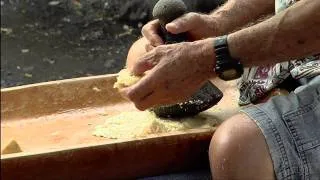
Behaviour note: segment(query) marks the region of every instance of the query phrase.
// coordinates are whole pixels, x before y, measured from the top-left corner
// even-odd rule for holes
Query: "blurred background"
[[[124,67],[127,53],[130,46],[140,35],[141,27],[147,22],[152,19],[152,9],[157,0],[50,0],[1,0],[1,88],[62,79],[116,73]],[[222,0],[185,0],[190,11],[205,12],[209,12],[214,9],[220,4],[222,4]]]

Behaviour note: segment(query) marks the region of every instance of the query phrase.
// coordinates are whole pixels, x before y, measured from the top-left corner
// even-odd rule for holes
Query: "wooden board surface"
[[[214,129],[199,129],[183,132],[175,132],[166,134],[152,135],[146,138],[136,139],[111,140],[92,136],[92,131],[95,126],[103,123],[106,118],[124,111],[135,110],[134,106],[121,97],[112,87],[115,80],[115,75],[106,75],[87,78],[82,78],[44,83],[5,89],[1,89],[1,146],[13,137],[19,144],[24,152],[1,156],[2,171],[0,175],[8,180],[22,175],[25,179],[41,179],[47,173],[51,174],[51,179],[86,177],[95,177],[95,179],[129,178],[156,174],[196,166],[206,159],[206,151]],[[224,91],[224,98],[218,105],[204,113],[220,121],[224,120],[237,112],[238,108],[236,103],[238,95],[235,89],[235,82],[225,82],[214,80],[215,84]]]

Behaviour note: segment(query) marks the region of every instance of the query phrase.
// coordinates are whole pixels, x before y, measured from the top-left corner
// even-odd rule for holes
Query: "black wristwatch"
[[[243,67],[243,66],[238,59],[232,58],[229,51],[227,39],[227,35],[224,36],[216,37],[214,41],[214,46],[216,58],[215,74],[216,73],[220,79],[227,81],[228,80],[232,80],[240,78],[244,72]]]

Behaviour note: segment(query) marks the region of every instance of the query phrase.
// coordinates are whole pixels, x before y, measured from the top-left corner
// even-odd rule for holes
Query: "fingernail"
[[[145,111],[146,109],[146,108],[140,105],[136,104],[135,103],[135,107],[139,110],[141,111]]]
[[[167,31],[168,29],[168,28],[172,30],[174,30],[178,29],[177,25],[174,23],[168,23],[166,26]]]

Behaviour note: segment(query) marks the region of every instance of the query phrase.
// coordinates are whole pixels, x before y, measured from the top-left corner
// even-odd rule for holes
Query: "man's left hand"
[[[175,104],[173,103],[181,102],[187,99],[198,90],[205,81],[214,76],[213,68],[215,63],[215,58],[213,48],[213,39],[207,39],[191,42],[186,42],[168,45],[160,45],[144,55],[132,68],[131,71],[136,75],[140,75],[147,71],[146,75],[137,83],[130,87],[123,89],[122,92],[126,97],[132,101],[139,110],[144,110],[148,108],[160,105]]]

